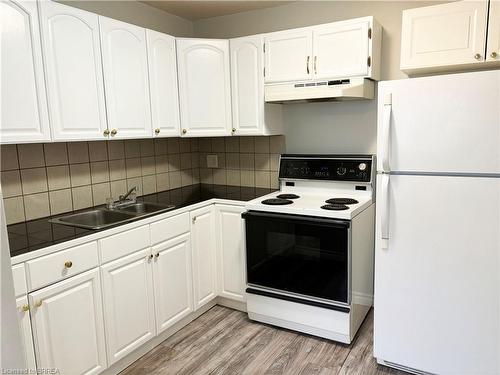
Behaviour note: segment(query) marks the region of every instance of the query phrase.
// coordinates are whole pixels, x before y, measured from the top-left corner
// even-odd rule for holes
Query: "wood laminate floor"
[[[346,345],[251,321],[245,313],[219,306],[215,306],[204,314],[170,337],[124,370],[120,375],[129,375],[146,374],[150,375],[181,374],[295,374],[299,375],[354,374],[373,375],[406,373],[378,365],[372,355],[373,337],[373,313],[371,312],[361,327],[353,344]]]

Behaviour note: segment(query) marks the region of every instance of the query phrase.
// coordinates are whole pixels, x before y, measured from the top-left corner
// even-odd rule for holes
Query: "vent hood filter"
[[[375,82],[361,77],[356,77],[348,79],[320,81],[300,83],[270,84],[265,85],[265,102],[272,103],[300,102],[309,101],[340,101],[353,100],[374,99],[375,93]]]

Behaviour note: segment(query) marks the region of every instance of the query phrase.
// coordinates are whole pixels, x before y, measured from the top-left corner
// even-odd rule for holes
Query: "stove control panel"
[[[280,161],[280,166],[279,177],[285,179],[301,179],[324,180],[338,181],[361,182],[371,182],[371,178],[373,162],[373,156],[357,156],[317,155],[282,155]]]

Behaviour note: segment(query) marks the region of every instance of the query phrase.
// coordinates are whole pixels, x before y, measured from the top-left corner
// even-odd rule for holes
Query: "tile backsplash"
[[[266,137],[250,137],[180,138],[59,143],[6,145],[0,146],[0,176],[7,222],[10,224],[89,207],[105,203],[106,198],[111,196],[116,199],[134,185],[138,187],[138,196],[199,183],[272,188],[278,187],[278,156],[285,151],[285,136]],[[217,155],[218,168],[207,168],[207,155]]]

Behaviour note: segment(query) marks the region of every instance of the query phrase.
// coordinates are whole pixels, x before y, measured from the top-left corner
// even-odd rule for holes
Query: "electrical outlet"
[[[218,156],[216,155],[207,155],[207,167],[210,168],[218,168]]]

